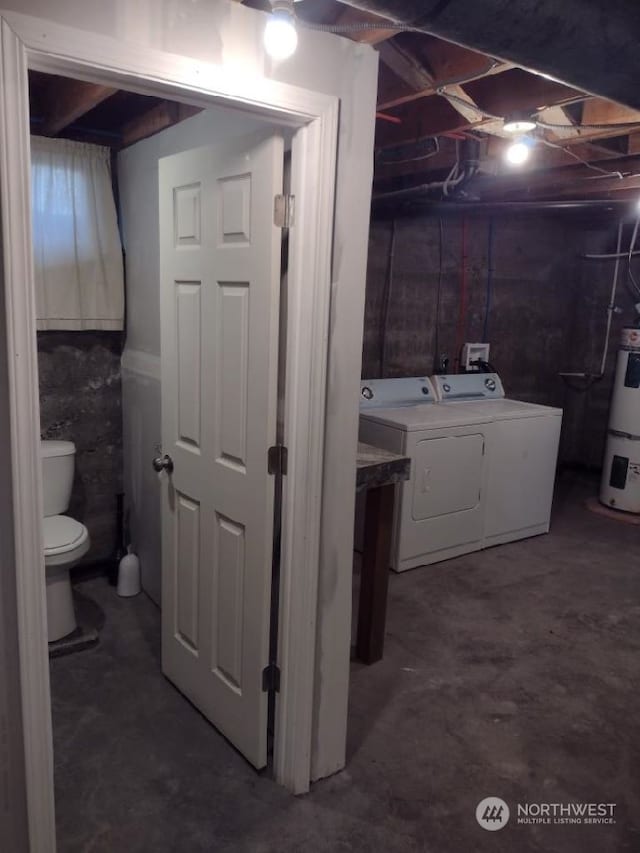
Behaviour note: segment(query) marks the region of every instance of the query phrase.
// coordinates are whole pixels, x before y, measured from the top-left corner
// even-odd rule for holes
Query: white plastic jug
[[[129,546],[127,554],[120,560],[118,573],[117,594],[122,597],[131,597],[141,593],[140,564],[138,557],[131,552],[131,547]]]

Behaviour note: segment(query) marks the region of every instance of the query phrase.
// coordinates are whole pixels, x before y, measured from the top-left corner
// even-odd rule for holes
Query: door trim
[[[293,142],[292,194],[296,195],[297,221],[290,235],[290,250],[285,429],[289,468],[284,484],[283,509],[279,659],[283,678],[277,704],[274,764],[276,780],[296,794],[309,789],[324,437],[326,376],[338,115],[338,98],[267,79],[231,75],[224,67],[137,45],[6,10],[0,13],[1,62],[0,99],[0,174],[6,326],[2,330],[9,355],[8,377],[11,426],[11,478],[15,553],[7,553],[8,543],[0,544],[2,561],[15,566],[30,843],[30,850],[45,853],[55,850],[52,738],[41,532],[42,498],[39,451],[39,404],[30,215],[28,67],[177,99],[202,107],[228,103],[295,128]]]

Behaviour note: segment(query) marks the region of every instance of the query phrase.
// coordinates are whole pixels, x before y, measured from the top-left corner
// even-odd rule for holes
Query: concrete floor
[[[82,584],[82,590],[101,604],[107,617],[99,648],[52,661],[57,808],[59,851],[150,853],[330,851],[422,851],[426,853],[530,853],[617,853],[640,850],[640,529],[588,513],[582,503],[595,484],[574,478],[561,481],[551,534],[391,577],[386,658],[371,668],[353,664],[348,770],[316,785],[309,796],[294,798],[252,769],[161,676],[159,669],[159,613],[145,597],[120,601],[101,578]],[[517,802],[616,802],[615,826],[521,826],[513,818]],[[477,802],[489,794],[504,797],[513,812],[511,822],[498,833],[482,830],[473,818]]]

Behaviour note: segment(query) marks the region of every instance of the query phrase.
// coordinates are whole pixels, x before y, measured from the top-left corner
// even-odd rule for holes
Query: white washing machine
[[[392,549],[392,568],[398,572],[447,559],[482,548],[484,535],[484,501],[488,471],[486,460],[487,428],[492,420],[488,414],[481,416],[462,407],[443,406],[436,401],[431,383],[427,378],[373,380],[361,382],[360,440],[411,457],[411,478],[398,486]]]
[[[412,460],[411,479],[398,487],[392,566],[397,572],[436,562],[496,544],[548,532],[562,413],[560,409],[505,399],[502,385],[497,374],[464,374],[431,378],[374,380],[361,382],[360,439],[408,455]]]

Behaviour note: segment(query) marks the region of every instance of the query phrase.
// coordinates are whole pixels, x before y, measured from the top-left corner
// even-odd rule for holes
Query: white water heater
[[[640,514],[640,327],[624,327],[622,334],[621,345],[619,350],[609,423],[600,494],[600,501],[609,507],[624,511]]]

